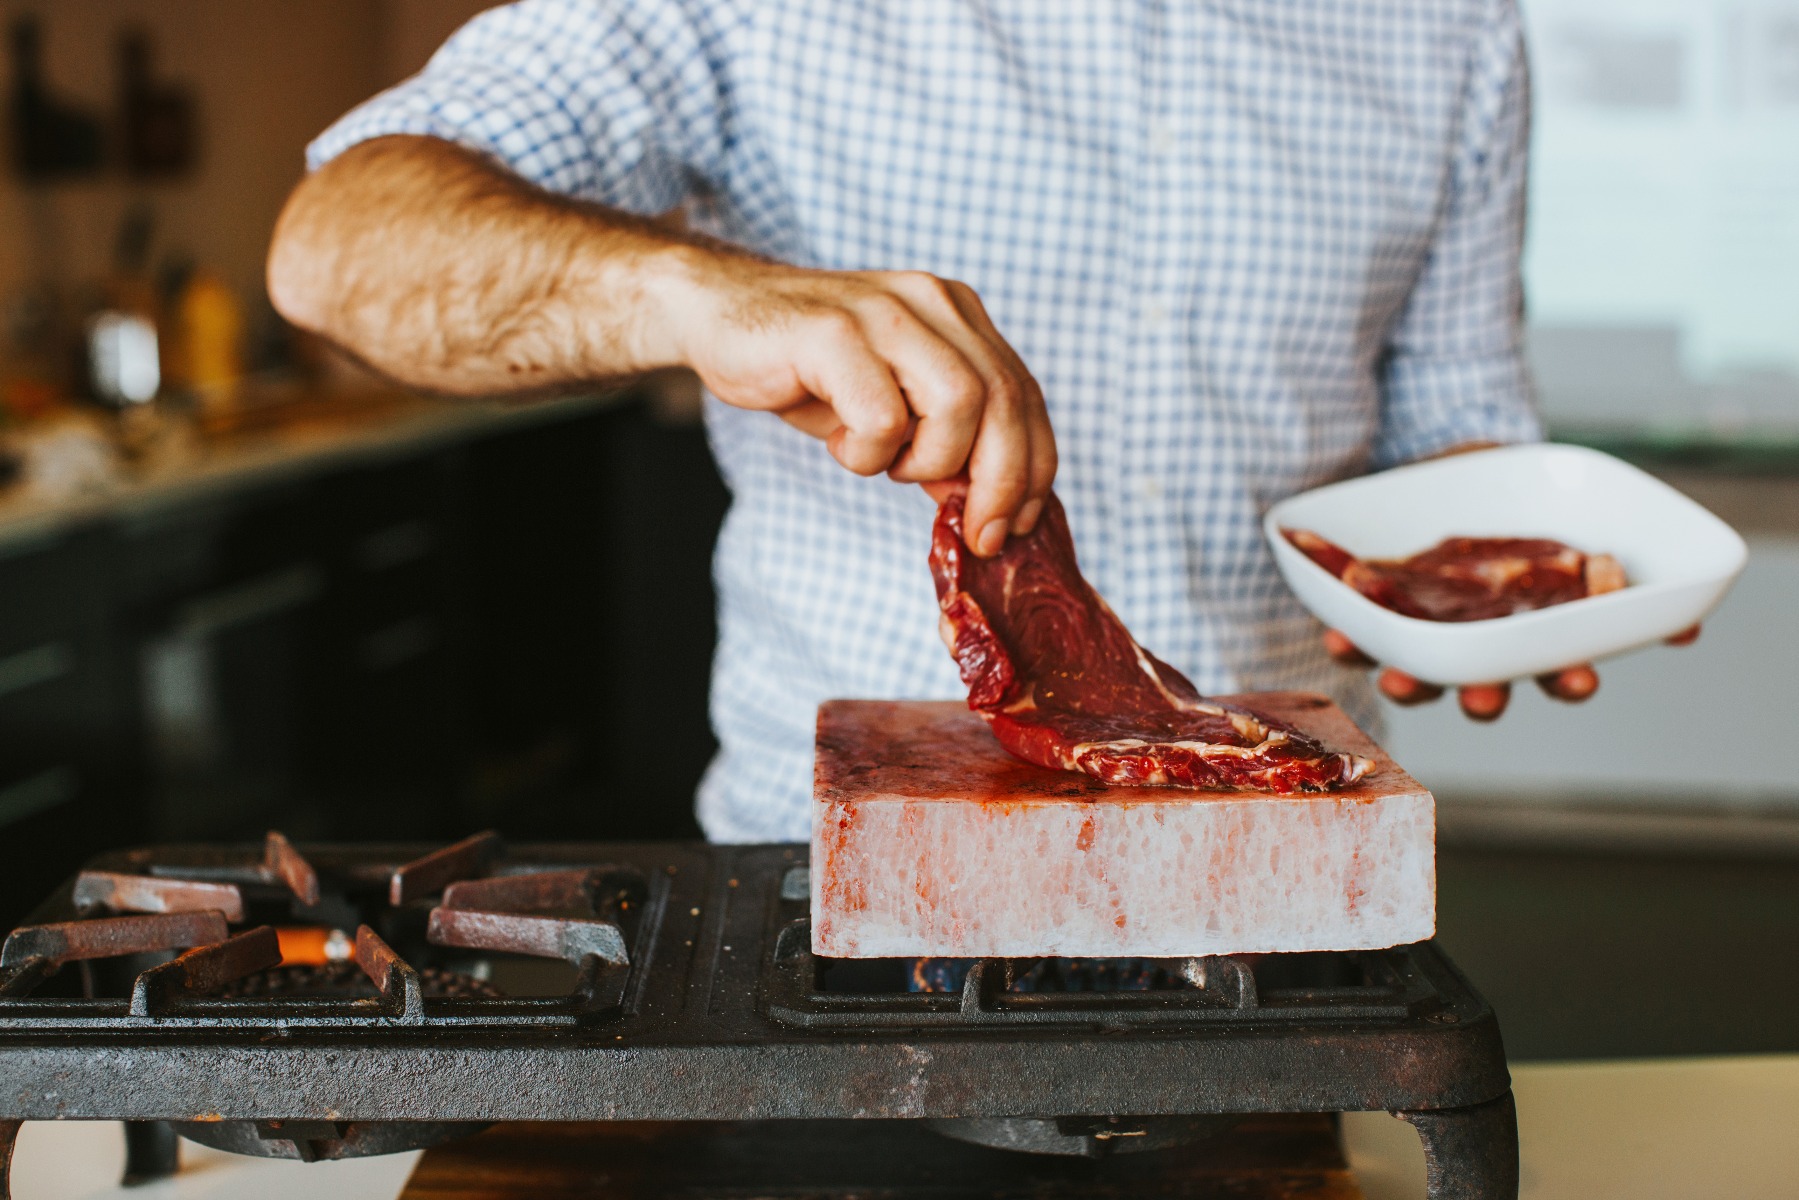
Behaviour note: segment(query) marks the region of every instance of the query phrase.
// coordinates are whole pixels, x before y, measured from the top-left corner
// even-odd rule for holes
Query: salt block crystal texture
[[[980,717],[958,701],[831,701],[819,708],[811,870],[812,952],[827,957],[1181,956],[1385,948],[1430,938],[1435,924],[1434,800],[1326,698],[1293,692],[1220,698],[1246,704],[1375,763],[1365,778],[1338,793],[1286,794],[1109,785],[1089,776],[1035,766],[1008,755]]]

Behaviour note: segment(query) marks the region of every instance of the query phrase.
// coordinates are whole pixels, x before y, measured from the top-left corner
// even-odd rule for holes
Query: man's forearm
[[[719,401],[775,414],[816,438],[848,469],[946,489],[967,477],[967,518],[976,554],[990,555],[1035,524],[1057,471],[1055,444],[1041,390],[969,286],[918,272],[848,272],[795,268],[701,239],[681,237],[633,216],[547,194],[475,154],[436,139],[398,136],[369,141],[343,154],[299,185],[279,223],[270,257],[269,288],[277,309],[295,324],[323,335],[404,384],[454,395],[554,391],[668,366],[690,366]]]
[[[665,336],[658,283],[679,271],[686,243],[636,217],[546,194],[471,152],[435,138],[388,137],[354,147],[302,183],[280,218],[269,262],[270,295],[284,317],[351,350],[378,370],[410,385],[453,395],[564,388],[675,364],[680,356]]]

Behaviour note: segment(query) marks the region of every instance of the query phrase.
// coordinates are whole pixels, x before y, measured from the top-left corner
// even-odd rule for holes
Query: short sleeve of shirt
[[[308,161],[313,170],[357,143],[383,136],[407,134],[439,137],[491,156],[524,178],[547,189],[647,215],[666,211],[718,174],[726,149],[730,109],[723,48],[732,20],[729,5],[673,0],[526,0],[481,14],[451,37],[420,74],[375,97],[343,117],[308,148]]]
[[[1529,79],[1516,0],[1491,0],[1471,57],[1448,205],[1429,258],[1390,341],[1381,429],[1373,449],[1373,466],[1413,461],[1468,442],[1528,442],[1543,436],[1522,347],[1523,302],[1519,266],[1524,231],[1529,129]]]

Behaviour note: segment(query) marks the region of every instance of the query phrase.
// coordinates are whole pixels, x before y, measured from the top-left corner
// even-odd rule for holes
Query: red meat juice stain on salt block
[[[1083,852],[1090,851],[1095,841],[1095,827],[1093,818],[1090,814],[1084,818],[1075,843],[1077,849]]]
[[[821,889],[827,909],[848,912],[861,911],[868,906],[866,887],[862,881],[845,878],[839,864],[847,836],[853,824],[854,805],[833,805],[835,820],[829,814],[821,847],[823,860],[817,865],[821,876]]]
[[[923,908],[931,909],[936,906],[937,894],[932,880],[928,873],[922,871],[917,873],[915,877],[914,890]]]

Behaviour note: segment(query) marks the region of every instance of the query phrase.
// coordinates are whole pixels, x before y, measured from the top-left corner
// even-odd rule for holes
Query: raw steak
[[[969,690],[969,707],[981,714],[1006,750],[1031,763],[1085,773],[1113,784],[1255,789],[1284,793],[1329,790],[1353,782],[1369,770],[1367,759],[1327,749],[1287,724],[1245,708],[1205,700],[1183,675],[1141,647],[1079,571],[1065,512],[1052,494],[1033,533],[1011,539],[998,557],[984,560],[968,552],[963,535],[963,498],[955,495],[939,507],[930,561],[941,608],[940,630]]]
[[[1361,560],[1316,533],[1285,528],[1286,538],[1315,562],[1372,601],[1407,616],[1433,621],[1462,622],[1488,619],[1539,609],[1622,588],[1627,582],[1621,563],[1608,555],[1590,555],[1550,539],[1455,537],[1404,560]]]

